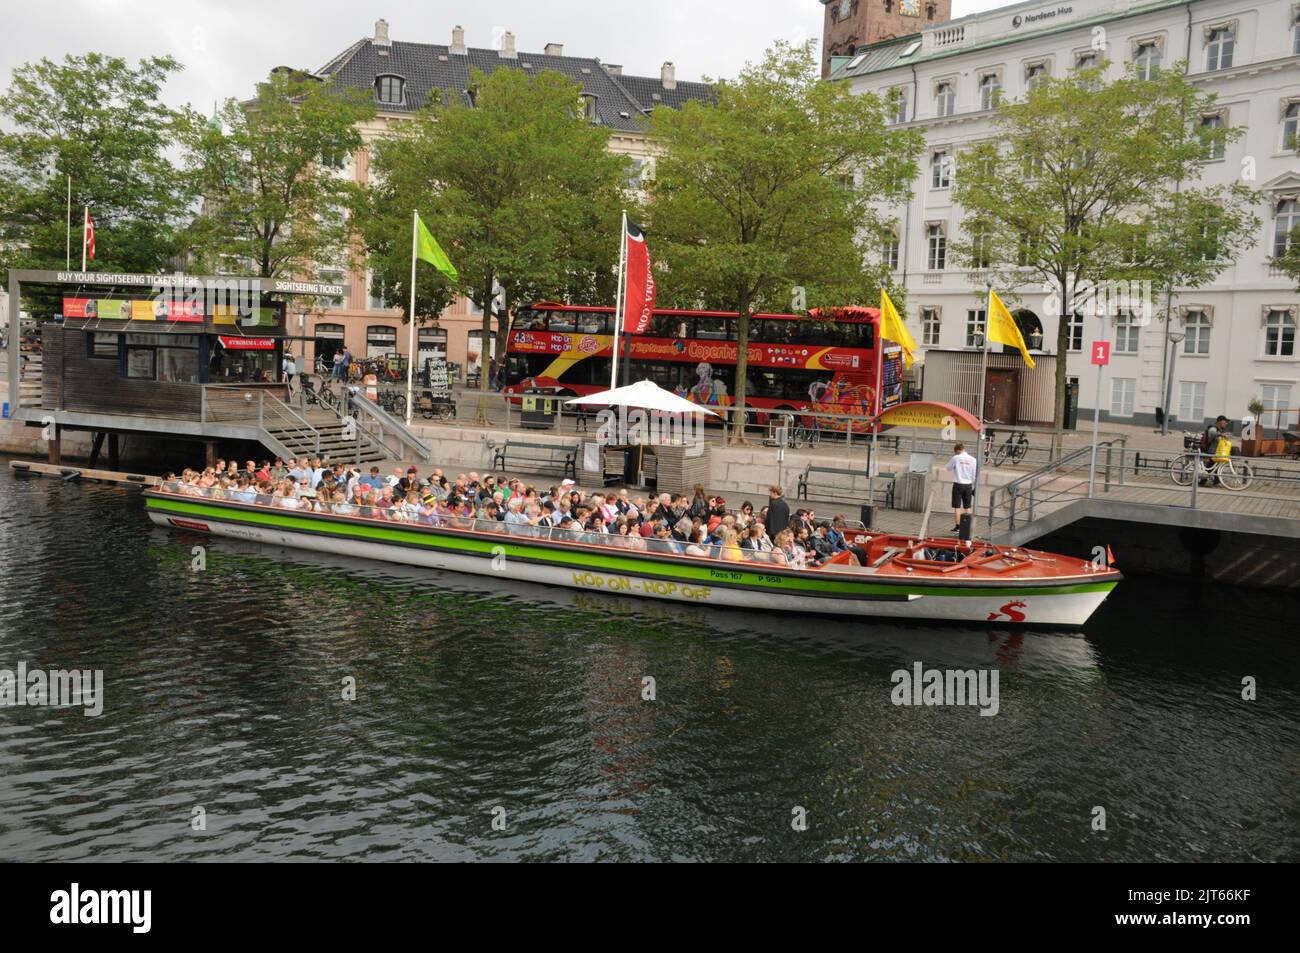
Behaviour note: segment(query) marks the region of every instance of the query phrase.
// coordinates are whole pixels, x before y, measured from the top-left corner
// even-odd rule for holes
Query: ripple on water
[[[133,491],[5,476],[0,496],[0,667],[103,668],[107,698],[103,717],[25,707],[0,709],[0,855],[13,859],[437,859],[1170,860],[1293,859],[1300,851],[1296,804],[1300,653],[1287,625],[1300,601],[1133,579],[1120,588],[1087,632],[1030,633],[865,623],[639,603],[221,541],[210,542],[206,572],[189,572],[191,538],[151,528]],[[928,666],[997,669],[1001,711],[992,718],[970,709],[897,707],[890,702],[891,672],[920,660]],[[1241,677],[1260,677],[1260,701],[1240,701]],[[1107,807],[1108,832],[1090,833],[1091,810]],[[643,677],[656,679],[657,701],[641,701]],[[793,808],[807,810],[808,831],[791,830]],[[356,679],[356,701],[342,700],[344,678]],[[190,829],[195,808],[204,809],[207,831]],[[506,831],[491,828],[496,808],[505,810]]]

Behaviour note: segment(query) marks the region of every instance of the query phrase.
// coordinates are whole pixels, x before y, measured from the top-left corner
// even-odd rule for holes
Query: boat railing
[[[660,537],[643,538],[638,534],[605,533],[583,530],[570,531],[559,527],[491,519],[482,519],[443,512],[424,512],[408,504],[381,507],[326,500],[314,491],[294,497],[198,486],[177,481],[160,481],[155,490],[183,498],[203,498],[314,515],[330,515],[383,523],[390,526],[435,527],[504,538],[531,539],[600,547],[631,554],[651,553],[709,560],[732,566],[739,562],[763,564],[791,568],[784,556],[777,551],[762,552],[717,544],[685,543]],[[574,572],[588,572],[584,567],[577,567]]]

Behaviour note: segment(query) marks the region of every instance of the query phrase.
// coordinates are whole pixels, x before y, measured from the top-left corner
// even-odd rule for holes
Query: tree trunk
[[[497,323],[495,352],[497,356],[498,376],[503,375],[508,343],[508,337],[511,325],[511,317],[513,306],[513,300],[508,288],[503,287],[503,309],[497,316]]]
[[[1070,315],[1065,302],[1066,287],[1063,281],[1059,288],[1062,304],[1060,310],[1057,341],[1057,358],[1055,374],[1053,425],[1056,432],[1053,434],[1049,459],[1054,460],[1061,456],[1063,438],[1061,432],[1064,427],[1067,384],[1067,361],[1069,350]]]
[[[749,331],[751,312],[750,296],[746,293],[741,296],[738,309],[737,332],[737,352],[733,411],[730,416],[733,428],[730,442],[734,445],[743,445],[747,443],[745,431],[747,387],[747,378]]]
[[[492,294],[493,276],[489,274],[482,289],[481,307],[482,311],[479,364],[480,364],[479,385],[480,394],[475,419],[476,426],[485,426],[489,425],[487,393],[488,389],[489,351],[491,344]]]

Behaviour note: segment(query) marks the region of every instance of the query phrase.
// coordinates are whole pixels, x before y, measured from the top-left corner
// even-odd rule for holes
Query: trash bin
[[[895,478],[894,497],[894,509],[909,512],[919,512],[923,511],[927,493],[928,471],[923,472],[905,472],[900,474]]]
[[[1077,429],[1077,423],[1079,403],[1079,382],[1077,378],[1067,380],[1066,398],[1064,412],[1063,428],[1070,430]]]
[[[525,391],[521,399],[521,426],[527,429],[548,429],[553,427],[557,413],[558,398],[535,392]]]

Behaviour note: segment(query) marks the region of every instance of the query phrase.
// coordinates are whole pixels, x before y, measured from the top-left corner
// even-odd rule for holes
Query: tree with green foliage
[[[747,66],[737,79],[716,83],[716,104],[689,102],[680,110],[655,110],[650,131],[663,150],[650,191],[649,240],[654,257],[664,265],[658,279],[662,302],[693,307],[697,302],[738,312],[738,351],[734,403],[740,412],[745,408],[750,317],[758,310],[800,310],[821,305],[877,304],[882,286],[901,302],[902,290],[891,286],[891,271],[877,260],[878,242],[890,225],[886,208],[909,197],[923,141],[920,132],[887,128],[888,105],[873,94],[853,95],[845,84],[821,82],[811,42],[798,47],[778,42],[759,63]],[[743,427],[736,427],[735,439],[743,441]]]
[[[471,107],[458,99],[433,103],[375,144],[370,188],[356,217],[376,278],[408,309],[412,210],[416,209],[460,273],[456,288],[433,269],[417,269],[416,315],[435,318],[456,292],[464,293],[483,309],[480,389],[489,389],[487,369],[493,317],[497,318],[498,354],[504,356],[510,317],[517,302],[549,297],[579,301],[613,297],[620,206],[627,173],[627,159],[608,153],[608,130],[584,119],[579,86],[555,71],[541,71],[535,76],[503,67],[487,75],[474,71]],[[505,301],[494,310],[493,302],[498,285]]]
[[[965,210],[964,235],[950,244],[952,256],[1001,289],[1036,286],[1054,303],[1057,317],[1054,424],[1059,430],[1064,420],[1071,315],[1091,312],[1090,302],[1109,282],[1148,282],[1153,290],[1200,287],[1221,273],[1251,241],[1259,223],[1251,208],[1253,193],[1245,185],[1211,186],[1199,183],[1199,168],[1208,153],[1239,137],[1242,129],[1204,126],[1198,120],[1213,109],[1214,97],[1187,81],[1178,67],[1158,71],[1153,78],[1141,79],[1131,66],[1123,77],[1105,82],[1105,64],[1058,79],[1043,79],[1023,100],[1002,102],[994,119],[995,135],[961,152],[955,167],[954,200]]]
[[[262,277],[313,275],[317,268],[345,264],[353,236],[346,216],[357,188],[345,171],[350,157],[364,145],[358,125],[373,116],[374,105],[359,92],[335,89],[330,81],[278,69],[257,87],[256,97],[249,101],[228,100],[211,121],[190,113],[185,136],[191,173],[202,192],[204,206],[190,228],[191,253],[199,269],[211,271],[229,270],[234,262]]]
[[[4,129],[0,131],[0,243],[6,280],[9,267],[55,269],[80,266],[83,207],[89,205],[96,229],[96,260],[87,266],[100,271],[151,273],[164,270],[181,249],[181,232],[195,194],[188,180],[167,156],[183,120],[182,114],[163,105],[161,93],[167,78],[182,67],[170,57],[147,57],[134,66],[121,58],[92,53],[55,62],[45,59],[18,67],[0,100]],[[69,254],[68,225],[68,180],[71,176],[72,229]]]

